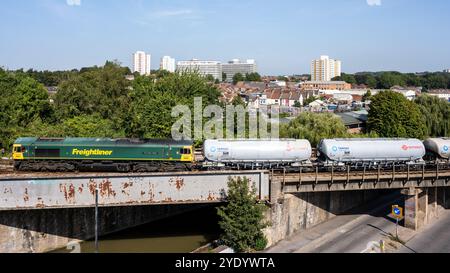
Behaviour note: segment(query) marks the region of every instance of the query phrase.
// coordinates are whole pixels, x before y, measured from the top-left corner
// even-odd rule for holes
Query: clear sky
[[[152,68],[157,68],[162,55],[169,55],[179,60],[195,58],[225,61],[236,58],[257,60],[261,74],[292,74],[309,73],[309,64],[312,59],[325,55],[342,60],[344,72],[395,70],[405,72],[440,71],[450,67],[450,0],[234,0],[18,0],[2,0],[0,8],[0,66],[11,69],[21,68],[50,69],[69,69],[102,64],[107,60],[117,60],[130,67],[132,53],[137,50],[143,50],[152,54]]]

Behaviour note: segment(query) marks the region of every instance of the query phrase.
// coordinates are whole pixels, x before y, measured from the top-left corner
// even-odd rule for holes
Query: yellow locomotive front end
[[[195,160],[194,147],[192,146],[184,146],[181,153],[181,162],[194,162]]]
[[[20,144],[14,144],[13,149],[13,155],[12,153],[13,160],[24,160],[25,147],[24,147]]]

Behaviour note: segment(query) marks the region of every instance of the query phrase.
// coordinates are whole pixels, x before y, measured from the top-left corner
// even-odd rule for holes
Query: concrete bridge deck
[[[52,177],[46,177],[41,174],[36,177],[22,176],[11,176],[0,178],[0,210],[46,209],[63,208],[75,208],[90,207],[95,205],[95,189],[99,189],[99,206],[105,207],[112,206],[185,204],[194,203],[215,203],[225,201],[229,178],[246,177],[256,186],[258,197],[262,200],[269,200],[269,177],[266,172],[258,171],[241,171],[239,172],[217,172],[137,174],[128,175],[118,174],[99,174],[93,175],[81,174],[69,176],[65,175]]]
[[[58,174],[46,173],[10,173],[0,174],[0,210],[42,209],[63,208],[75,208],[90,207],[95,205],[95,189],[99,188],[99,206],[120,206],[174,204],[211,203],[225,202],[229,178],[246,177],[256,186],[258,198],[273,203],[282,195],[288,193],[305,193],[368,190],[422,188],[431,187],[445,187],[450,186],[450,169],[444,168],[413,170],[398,170],[394,167],[390,170],[355,170],[323,172],[314,172],[302,173],[301,168],[297,173],[293,172],[288,173],[281,171],[218,171],[138,174],[120,174],[82,173],[74,174],[62,173]]]

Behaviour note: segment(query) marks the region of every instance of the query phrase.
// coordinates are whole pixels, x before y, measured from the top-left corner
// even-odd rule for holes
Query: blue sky
[[[195,58],[225,61],[234,58],[256,58],[261,74],[291,74],[308,73],[310,60],[325,54],[343,61],[343,72],[394,70],[405,72],[439,71],[450,67],[450,0],[278,0],[103,0],[1,0],[0,15],[2,22],[0,26],[0,66],[12,69],[21,68],[50,69],[69,69],[102,64],[107,60],[117,59],[128,67],[131,63],[131,54],[137,50],[144,50],[152,54],[152,68],[157,68],[162,55],[169,55],[179,60]]]

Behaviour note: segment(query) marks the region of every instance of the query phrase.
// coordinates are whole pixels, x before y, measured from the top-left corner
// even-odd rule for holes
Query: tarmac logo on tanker
[[[445,145],[443,148],[443,151],[447,153],[448,151],[449,153],[449,147]]]
[[[413,150],[421,150],[424,148],[421,146],[415,146],[403,145],[402,148],[404,151]]]

